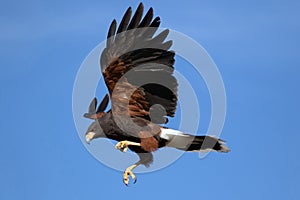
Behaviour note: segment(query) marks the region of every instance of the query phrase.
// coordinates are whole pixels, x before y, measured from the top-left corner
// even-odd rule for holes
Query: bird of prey
[[[118,142],[115,147],[120,151],[125,152],[129,149],[139,155],[139,161],[124,170],[123,179],[124,183],[128,185],[130,176],[135,184],[136,178],[132,170],[141,164],[147,167],[153,162],[153,157],[152,153],[159,148],[170,147],[185,151],[206,151],[229,152],[229,148],[225,146],[224,141],[213,136],[196,136],[184,133],[180,131],[167,128],[164,124],[168,123],[168,118],[173,117],[176,111],[177,101],[178,84],[176,79],[173,74],[174,68],[174,61],[175,52],[171,51],[172,41],[165,41],[169,33],[168,29],[158,32],[160,23],[160,17],[153,18],[153,9],[151,7],[143,17],[144,6],[141,2],[133,16],[131,6],[127,9],[118,27],[115,19],[110,26],[106,42],[106,46],[101,55],[100,61],[101,69],[109,94],[106,95],[97,108],[97,98],[95,98],[91,101],[88,112],[83,116],[94,120],[88,128],[86,132],[85,138],[88,145],[94,138],[108,138]],[[110,100],[112,108],[105,112]]]

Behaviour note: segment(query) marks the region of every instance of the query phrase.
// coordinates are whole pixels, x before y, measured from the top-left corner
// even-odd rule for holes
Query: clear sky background
[[[279,1],[273,0],[255,1],[143,1],[146,8],[152,7],[162,20],[162,26],[177,30],[191,37],[205,47],[219,68],[224,81],[227,93],[227,116],[222,136],[233,150],[228,154],[211,153],[204,159],[199,159],[197,154],[185,154],[173,164],[161,170],[145,174],[137,174],[139,183],[128,188],[123,185],[121,172],[113,170],[101,164],[89,154],[81,142],[76,131],[72,115],[72,90],[77,71],[80,65],[89,52],[100,42],[104,40],[109,24],[113,18],[120,19],[128,6],[136,7],[140,1],[12,1],[1,1],[0,14],[0,54],[1,58],[0,89],[1,130],[0,151],[1,158],[0,171],[0,199],[39,199],[157,199],[226,199],[237,200],[268,199],[277,200],[288,199],[295,200],[300,198],[299,124],[299,110],[300,38],[300,3],[296,1]],[[173,124],[179,121],[175,117]]]

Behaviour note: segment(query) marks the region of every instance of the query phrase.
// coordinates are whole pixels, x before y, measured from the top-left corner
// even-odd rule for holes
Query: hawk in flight
[[[164,126],[168,121],[168,117],[174,117],[177,105],[177,100],[178,84],[176,79],[173,74],[174,68],[174,61],[175,52],[171,51],[172,41],[165,41],[169,33],[168,29],[158,32],[158,28],[160,24],[160,17],[153,17],[153,10],[151,7],[143,17],[144,6],[141,2],[133,16],[131,7],[128,8],[118,27],[116,20],[113,20],[110,26],[106,42],[106,46],[101,55],[100,61],[101,69],[109,94],[106,95],[98,106],[96,97],[90,104],[88,112],[84,114],[84,117],[94,120],[88,128],[86,132],[85,138],[88,145],[93,139],[100,138],[108,138],[118,142],[115,147],[120,151],[125,152],[129,149],[139,155],[139,161],[129,167],[124,171],[123,178],[124,183],[128,185],[130,176],[135,183],[136,177],[132,170],[141,164],[147,167],[153,162],[153,157],[152,153],[159,148],[170,147],[185,151],[206,151],[229,152],[229,148],[225,146],[224,141],[213,136],[195,136],[171,129]],[[110,99],[112,109],[106,110]]]

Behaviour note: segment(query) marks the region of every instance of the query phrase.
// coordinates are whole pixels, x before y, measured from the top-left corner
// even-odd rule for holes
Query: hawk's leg
[[[115,146],[115,148],[120,150],[120,151],[125,153],[127,150],[129,145],[130,146],[141,146],[140,143],[133,142],[129,141],[122,141],[118,142]]]
[[[132,171],[135,168],[141,164],[139,160],[138,162],[134,164],[127,168],[126,169],[124,172],[123,177],[123,181],[126,186],[128,186],[129,182],[129,175],[132,179],[134,184],[135,183],[136,183],[137,180],[136,177]]]

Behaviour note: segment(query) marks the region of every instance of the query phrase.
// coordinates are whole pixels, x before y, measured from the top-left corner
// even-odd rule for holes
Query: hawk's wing
[[[155,35],[160,23],[160,17],[153,18],[153,10],[151,7],[142,20],[143,10],[143,5],[140,3],[133,17],[131,17],[132,10],[129,6],[118,28],[115,19],[109,28],[106,46],[101,55],[101,69],[112,100],[112,113],[120,115],[127,114],[131,117],[136,117],[146,119],[158,124],[167,123],[166,115],[173,117],[176,109],[177,101],[177,81],[173,75],[174,66],[173,68],[175,52],[169,51],[173,41],[165,41],[169,31],[165,30]]]

